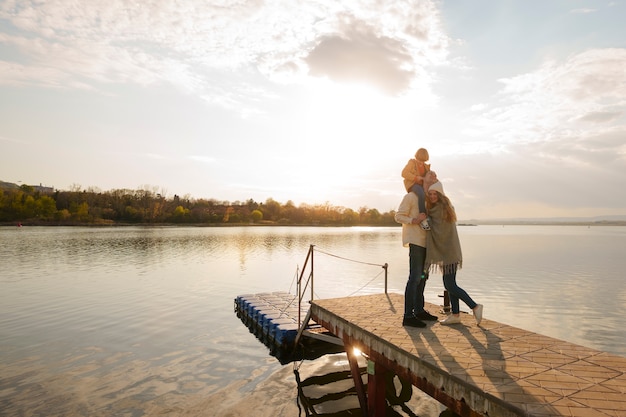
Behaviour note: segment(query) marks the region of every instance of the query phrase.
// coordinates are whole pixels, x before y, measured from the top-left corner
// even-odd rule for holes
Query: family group
[[[457,285],[456,280],[457,271],[462,268],[462,253],[456,225],[457,217],[453,205],[444,192],[443,185],[429,164],[429,153],[425,148],[419,148],[414,158],[410,159],[402,171],[406,192],[395,214],[395,220],[402,225],[402,244],[409,249],[409,275],[405,290],[405,303],[402,326],[427,327],[425,321],[439,321],[438,317],[425,310],[424,293],[426,282],[431,272],[441,271],[443,275],[443,282],[449,296],[452,313],[439,323],[448,325],[461,323],[459,300],[463,301],[473,312],[476,323],[480,325],[483,313],[483,305],[475,302],[466,291]]]

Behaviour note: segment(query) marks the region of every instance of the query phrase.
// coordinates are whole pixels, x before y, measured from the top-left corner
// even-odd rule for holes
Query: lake
[[[273,291],[296,291],[295,279],[303,264],[310,245],[315,245],[315,298],[326,298],[382,292],[385,284],[382,264],[388,263],[388,291],[403,293],[408,273],[408,250],[400,245],[400,228],[248,227],[0,227],[0,415],[101,416],[194,415],[217,415],[300,416],[293,368],[300,365],[302,374],[348,369],[345,355],[337,354],[299,364],[281,365],[233,314],[233,300],[237,295]],[[459,230],[465,262],[457,281],[478,302],[484,304],[486,318],[626,357],[626,336],[623,325],[626,291],[624,286],[626,226],[460,226]],[[441,305],[443,289],[440,275],[432,275],[426,287],[426,300]],[[417,406],[420,415],[438,415],[439,409],[425,398]]]

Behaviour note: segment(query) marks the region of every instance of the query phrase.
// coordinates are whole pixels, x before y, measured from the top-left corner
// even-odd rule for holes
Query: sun
[[[388,141],[390,137],[402,135],[400,130],[407,129],[406,110],[403,106],[403,100],[399,98],[389,97],[366,85],[360,84],[344,84],[336,83],[326,80],[317,80],[310,86],[306,111],[304,135],[309,143],[315,143],[319,145],[316,149],[317,152],[327,154],[331,153],[337,156],[364,153],[378,144]]]
[[[295,187],[305,190],[308,201],[336,201],[363,192],[364,188],[380,187],[385,192],[401,188],[399,174],[401,166],[415,153],[418,135],[428,134],[422,125],[420,131],[416,133],[416,117],[420,104],[416,104],[415,97],[392,97],[364,84],[343,84],[326,80],[316,79],[309,82],[297,108],[297,131],[290,139],[289,148],[297,157],[297,166],[291,170],[287,180]]]

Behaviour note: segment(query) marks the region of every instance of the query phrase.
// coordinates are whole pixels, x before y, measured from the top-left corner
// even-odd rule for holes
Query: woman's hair
[[[438,195],[438,203],[431,203],[430,199],[426,198],[426,206],[428,210],[437,204],[442,204],[443,208],[444,216],[444,221],[451,223],[453,223],[457,221],[456,213],[448,197],[442,194],[438,191],[436,191]]]
[[[429,155],[428,151],[424,148],[419,148],[416,153],[415,156],[416,159],[424,162],[429,160]]]

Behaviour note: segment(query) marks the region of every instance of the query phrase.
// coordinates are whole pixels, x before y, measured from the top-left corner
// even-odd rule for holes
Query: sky
[[[83,190],[147,189],[164,195],[233,202],[274,200],[280,203],[325,204],[357,210],[365,206],[384,212],[396,209],[405,192],[400,172],[419,147],[428,149],[432,166],[461,219],[609,216],[626,214],[626,24],[626,0],[483,0],[461,1],[397,0],[392,2],[344,0],[140,0],[0,0],[0,181]]]

